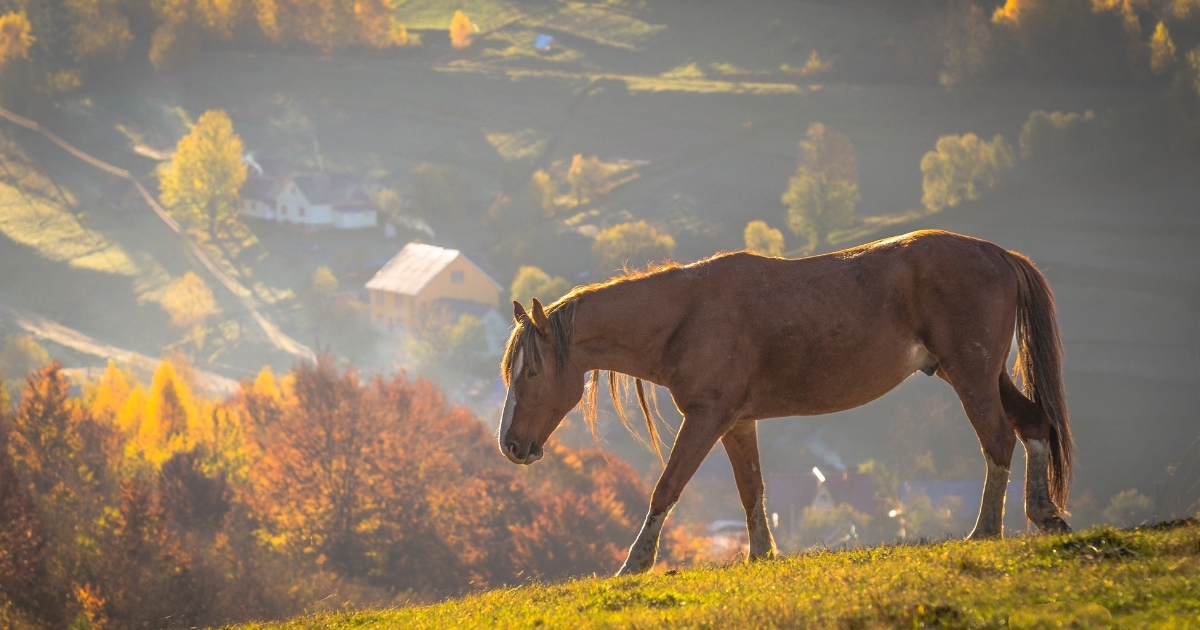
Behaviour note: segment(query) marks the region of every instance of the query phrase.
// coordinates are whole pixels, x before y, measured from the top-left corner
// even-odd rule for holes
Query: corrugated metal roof
[[[365,286],[370,290],[377,290],[408,295],[416,295],[439,273],[449,264],[461,255],[461,251],[419,243],[409,243],[394,257],[385,264]],[[501,287],[490,276],[464,256],[465,260],[496,286]]]

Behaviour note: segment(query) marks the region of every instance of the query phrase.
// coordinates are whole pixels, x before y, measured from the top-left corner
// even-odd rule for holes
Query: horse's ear
[[[550,334],[550,324],[542,305],[535,296],[532,300],[532,319],[539,332],[544,335]]]
[[[514,312],[514,320],[517,325],[523,324],[521,323],[527,316],[526,312],[523,307],[519,301],[513,300]]]

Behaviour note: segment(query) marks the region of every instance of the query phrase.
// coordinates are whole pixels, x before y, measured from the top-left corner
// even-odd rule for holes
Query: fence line
[[[0,107],[0,117],[44,136],[52,142],[77,158],[101,170],[131,182],[145,202],[168,227],[182,239],[192,253],[218,282],[235,296],[263,331],[274,346],[298,358],[305,360],[315,360],[315,353],[310,349],[285,333],[273,322],[260,312],[258,302],[251,291],[223,272],[189,236],[179,223],[165,211],[149,192],[128,170],[119,168],[96,158],[80,150],[36,122]]]

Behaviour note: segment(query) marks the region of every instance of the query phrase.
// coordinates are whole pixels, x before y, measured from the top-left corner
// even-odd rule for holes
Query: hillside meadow
[[[1022,536],[1000,541],[974,542],[954,541],[840,550],[821,550],[773,561],[695,568],[633,577],[587,578],[560,583],[531,583],[519,587],[499,589],[431,605],[342,614],[334,613],[299,617],[282,623],[230,626],[236,630],[324,628],[625,627],[660,627],[1001,628],[1193,628],[1200,624],[1200,521],[1192,519],[1127,530],[1097,528],[1065,536]]]

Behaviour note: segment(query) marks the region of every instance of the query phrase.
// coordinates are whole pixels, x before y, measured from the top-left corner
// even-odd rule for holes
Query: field
[[[1095,529],[1072,535],[968,543],[958,541],[819,552],[773,561],[684,570],[634,577],[581,579],[560,584],[533,584],[481,593],[435,605],[356,613],[307,616],[282,623],[235,626],[240,630],[322,628],[423,628],[734,627],[751,628],[794,627],[867,628],[881,627],[984,628],[1188,628],[1200,623],[1200,523],[1194,520],[1132,530]]]

